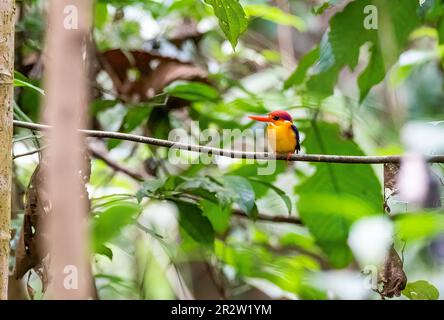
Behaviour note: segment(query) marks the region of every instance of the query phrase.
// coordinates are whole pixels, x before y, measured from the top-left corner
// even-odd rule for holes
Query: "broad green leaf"
[[[104,244],[118,235],[122,229],[133,222],[134,218],[140,211],[140,206],[134,203],[122,201],[115,205],[111,205],[95,216],[92,223],[93,235],[93,242],[94,252],[108,255],[109,251],[104,248]]]
[[[347,244],[348,235],[350,228],[354,222],[364,217],[375,213],[372,208],[363,201],[356,198],[345,195],[340,195],[316,193],[302,195],[298,202],[299,214],[305,226],[307,226],[310,232],[315,238],[317,243],[327,255],[332,266],[336,268],[342,268],[348,265],[352,260],[352,253]]]
[[[141,187],[136,194],[136,197],[139,203],[145,197],[150,197],[155,195],[157,190],[158,190],[165,185],[166,179],[157,179],[153,180],[144,181]]]
[[[258,183],[261,184],[267,188],[272,190],[282,199],[286,206],[288,210],[288,214],[291,214],[292,206],[290,197],[282,190],[279,188],[270,183],[260,179],[254,178],[249,178],[250,182],[254,183]]]
[[[320,248],[316,244],[315,238],[311,235],[304,235],[293,232],[283,234],[279,241],[280,245],[284,247],[292,247],[301,248],[309,252],[316,254],[321,254],[322,252]]]
[[[311,287],[304,279],[306,272],[319,270],[319,264],[310,257],[305,255],[289,256],[278,256],[273,254],[268,250],[260,246],[254,246],[243,244],[227,245],[216,239],[215,252],[219,260],[232,267],[239,274],[245,277],[265,279],[276,285],[286,291],[297,294],[302,298],[311,293],[310,297],[314,299],[318,298],[320,299],[325,298],[325,294]]]
[[[406,287],[402,292],[403,295],[412,300],[438,300],[439,296],[439,292],[435,286],[424,280],[420,280],[413,282],[409,282]]]
[[[94,14],[94,21],[95,25],[98,29],[102,29],[106,23],[107,21],[108,15],[107,4],[102,2],[97,2],[95,3]]]
[[[208,217],[204,216],[202,210],[195,204],[187,202],[181,201],[176,201],[175,204],[177,205],[179,212],[179,223],[182,229],[195,241],[204,247],[212,249],[214,246],[214,231]]]
[[[303,57],[301,59],[298,64],[296,69],[284,83],[284,89],[288,89],[293,86],[301,85],[305,79],[308,70],[319,58],[319,47],[315,47],[310,51]]]
[[[417,12],[417,4],[413,1],[392,0],[392,1],[376,0],[351,1],[342,11],[337,13],[330,21],[330,31],[324,37],[320,47],[319,70],[310,80],[307,84],[307,89],[314,91],[321,91],[322,97],[332,94],[340,71],[347,66],[353,70],[358,64],[360,49],[364,44],[369,43],[371,47],[369,63],[359,77],[360,101],[364,99],[372,87],[378,83],[384,78],[387,71],[396,61],[400,53],[406,45],[409,39],[409,34],[418,26],[420,21]],[[366,11],[365,8],[376,9],[377,11]],[[327,61],[330,63],[322,65],[322,61]],[[373,19],[372,12],[377,20]]]
[[[146,104],[148,105],[144,104],[130,107],[122,121],[119,131],[125,133],[130,133],[142,124],[142,123],[147,121],[153,109],[152,105]],[[107,145],[109,150],[114,148],[121,144],[124,140],[113,139],[109,139]]]
[[[46,95],[45,94],[44,90],[33,84],[32,84],[30,79],[29,79],[24,75],[17,71],[14,71],[14,78],[13,83],[14,87],[25,87],[35,91],[36,92],[42,95]]]
[[[91,112],[92,115],[96,115],[100,112],[107,110],[115,106],[120,102],[117,100],[94,100],[91,104],[90,108]]]
[[[346,243],[350,226],[357,218],[377,213],[382,211],[382,192],[380,183],[370,165],[339,164],[327,163],[318,163],[314,174],[297,186],[295,192],[300,197],[297,204],[299,215],[327,256],[334,267],[345,267],[352,259],[351,252]],[[365,155],[356,143],[351,140],[343,138],[338,125],[326,123],[316,123],[307,134],[304,145],[308,153],[325,154],[360,155]]]
[[[259,17],[263,19],[271,21],[277,24],[286,25],[291,26],[298,30],[303,31],[307,28],[304,22],[300,17],[284,12],[280,8],[273,6],[262,4],[251,4],[243,7],[245,11],[248,16]]]
[[[383,206],[382,199],[382,190],[381,185],[371,165],[350,164],[319,163],[315,165],[316,173],[296,187],[296,193],[302,198],[305,194],[318,193],[327,193],[340,196],[352,196],[363,201],[376,212],[380,212]],[[317,123],[307,132],[307,136],[303,144],[309,154],[332,154],[361,156],[365,155],[358,145],[352,140],[344,138],[341,134],[340,128],[337,124],[323,123]]]
[[[257,209],[255,206],[255,194],[253,188],[250,183],[246,178],[239,176],[224,176],[222,181],[224,185],[227,189],[232,191],[234,195],[234,201],[239,205],[240,209],[250,217],[254,218],[257,213]]]
[[[220,99],[218,91],[214,88],[206,84],[195,82],[181,82],[170,85],[164,91],[171,95],[171,96],[187,100],[192,102],[205,101],[216,101]]]
[[[176,191],[182,191],[189,192],[193,194],[201,197],[210,201],[217,203],[222,207],[226,207],[231,203],[233,198],[235,198],[235,194],[231,190],[227,189],[223,186],[217,182],[207,177],[201,177],[189,178],[181,177],[185,180],[175,188]]]
[[[200,205],[204,215],[208,218],[211,223],[213,228],[218,234],[222,234],[228,229],[231,215],[231,208],[228,206],[222,206],[211,201],[203,199],[200,203]]]
[[[206,3],[212,6],[215,14],[219,21],[219,25],[227,38],[230,42],[234,50],[238,42],[239,36],[246,31],[248,25],[248,21],[244,10],[240,4],[238,0],[205,0]]]
[[[265,179],[269,182],[272,182],[276,179],[277,175],[285,171],[286,169],[286,164],[282,161],[277,161],[273,164],[276,166],[272,174],[262,176],[258,175],[258,170],[261,168],[265,169],[271,164],[267,163],[255,163],[251,164],[247,163],[247,160],[243,160],[231,166],[229,173],[231,175],[236,175],[248,178],[251,177],[256,177],[260,179]]]
[[[444,233],[444,215],[441,213],[412,213],[410,214],[404,214],[396,217],[395,221],[395,225],[396,233],[400,239],[407,241],[412,240],[430,239]]]

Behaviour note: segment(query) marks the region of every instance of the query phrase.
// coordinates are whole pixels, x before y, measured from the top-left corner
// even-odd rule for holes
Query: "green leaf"
[[[185,180],[176,187],[176,191],[186,191],[218,204],[223,207],[230,205],[234,197],[234,193],[227,189],[223,186],[217,182],[211,179],[206,177],[201,177],[189,178],[181,177]]]
[[[93,247],[95,252],[108,255],[109,251],[104,248],[104,244],[118,235],[122,229],[133,222],[135,216],[140,212],[140,208],[138,205],[131,202],[124,202],[122,201],[117,204],[108,206],[105,210],[96,215],[92,222],[93,236]]]
[[[327,193],[340,196],[340,195],[351,196],[365,201],[369,207],[373,208],[373,212],[380,212],[383,206],[382,199],[382,191],[381,184],[376,175],[371,165],[319,163],[315,165],[316,173],[296,187],[296,193],[302,198],[305,194],[316,193]],[[343,138],[338,124],[322,123],[316,123],[312,127],[304,141],[304,146],[309,154],[335,154],[361,156],[365,155],[358,145],[352,140]]]
[[[226,231],[228,229],[231,215],[231,208],[228,206],[221,206],[211,201],[203,199],[200,203],[203,213],[208,218],[211,223],[214,230],[219,234],[224,234]]]
[[[311,233],[315,238],[317,243],[327,255],[332,266],[336,268],[342,268],[348,265],[352,260],[352,253],[347,244],[348,235],[351,225],[356,221],[363,217],[375,214],[372,208],[367,205],[367,203],[356,198],[343,195],[339,195],[316,193],[302,195],[298,202],[298,206],[300,217]]]
[[[237,44],[239,36],[246,31],[248,25],[248,21],[245,14],[244,10],[240,4],[238,0],[205,0],[206,3],[212,6],[215,14],[219,21],[219,25],[227,38],[230,42],[234,50]]]
[[[153,180],[144,181],[141,187],[138,191],[137,190],[136,197],[138,202],[140,203],[143,198],[146,197],[150,197],[154,195],[155,195],[156,191],[162,187],[163,187],[166,181],[166,179],[157,179]]]
[[[304,235],[292,232],[283,235],[279,240],[281,246],[286,247],[292,247],[301,248],[308,252],[316,254],[321,254],[322,252],[320,248],[316,244],[315,238],[311,235]]]
[[[106,23],[107,21],[108,15],[107,4],[102,2],[97,2],[95,3],[94,14],[94,20],[95,25],[98,29],[102,29]]]
[[[347,239],[350,225],[360,217],[381,212],[382,208],[382,189],[379,181],[370,165],[320,163],[315,165],[317,171],[295,188],[296,194],[300,197],[297,206],[300,217],[307,226],[319,245],[328,256],[331,263],[334,267],[343,267],[350,263],[352,256],[351,252],[347,245]],[[343,138],[337,124],[319,123],[313,125],[304,142],[307,153],[355,155],[361,156],[365,154],[353,140]]]
[[[405,289],[402,292],[403,295],[412,300],[438,300],[439,296],[439,292],[435,286],[424,280],[421,280],[413,282],[407,284]]]
[[[215,253],[219,260],[230,266],[239,274],[245,277],[264,279],[274,284],[288,292],[299,294],[301,299],[310,293],[312,298],[325,298],[325,295],[311,287],[304,280],[305,271],[319,271],[319,264],[311,258],[305,255],[289,256],[282,256],[274,255],[267,249],[261,246],[244,244],[227,245],[221,241],[216,240],[215,249]]]
[[[194,82],[177,82],[165,88],[165,91],[172,96],[183,99],[193,102],[206,101],[216,101],[220,99],[219,92],[214,88],[208,85],[202,83]]]
[[[175,204],[177,205],[179,212],[179,223],[182,228],[191,238],[204,247],[212,249],[214,246],[214,231],[208,217],[204,216],[202,210],[195,204],[187,202],[181,201],[176,201]]]
[[[94,249],[94,252],[97,254],[103,255],[107,257],[108,257],[111,261],[113,257],[113,253],[112,251],[109,247],[102,244],[98,244]]]
[[[153,109],[151,105],[147,104],[144,104],[131,107],[129,109],[122,121],[119,131],[125,133],[130,133],[142,124],[142,123],[147,121]],[[114,148],[121,144],[124,140],[109,139],[107,145],[109,150]]]
[[[257,209],[255,205],[255,195],[254,190],[249,181],[245,178],[238,176],[224,176],[222,180],[224,185],[226,189],[231,190],[234,194],[234,200],[239,206],[241,210],[251,218],[255,218],[257,215]]]
[[[305,55],[301,59],[298,64],[296,69],[284,83],[284,89],[288,89],[293,86],[301,85],[305,79],[308,70],[319,58],[319,47],[315,47]]]
[[[441,213],[410,213],[396,216],[395,222],[395,226],[396,234],[402,239],[406,241],[413,240],[431,239],[439,235],[444,233],[444,215]]]
[[[358,83],[360,91],[360,102],[364,99],[372,87],[378,83],[384,78],[387,71],[396,61],[400,53],[407,44],[411,32],[419,25],[420,21],[417,11],[417,4],[413,1],[406,2],[401,0],[386,1],[382,0],[363,0],[350,2],[342,11],[337,13],[330,21],[330,31],[324,37],[320,48],[319,71],[313,75],[307,85],[308,90],[319,91],[324,96],[332,94],[339,72],[346,66],[353,70],[358,64],[360,49],[364,44],[369,43],[371,48],[369,62],[365,70],[361,73]],[[365,13],[365,7],[377,8],[377,28],[367,28],[365,22],[369,19],[371,12]],[[328,61],[328,64],[321,65],[323,61]]]
[[[292,206],[291,200],[290,198],[284,191],[270,183],[259,179],[253,178],[249,178],[250,182],[254,183],[258,183],[270,189],[271,189],[278,194],[278,196],[282,199],[286,206],[288,210],[288,214],[291,214]]]
[[[268,163],[262,164],[257,162],[252,164],[246,163],[246,160],[243,160],[238,163],[234,164],[230,169],[229,174],[232,175],[236,175],[248,178],[248,177],[257,176],[259,168],[265,169],[269,165]],[[278,161],[274,163],[276,165],[275,169],[271,175],[266,175],[267,182],[272,182],[276,179],[277,175],[285,171],[286,169],[286,164],[282,161]]]
[[[303,31],[307,28],[304,22],[300,17],[284,12],[280,8],[263,4],[251,4],[244,7],[246,14],[249,16],[259,17],[263,19],[271,21],[277,24],[286,25],[291,26],[298,30]]]
[[[90,108],[91,112],[92,115],[96,115],[100,112],[107,110],[115,106],[120,102],[117,100],[94,100],[91,104]]]
[[[31,89],[36,92],[42,95],[46,95],[45,94],[44,90],[32,84],[30,79],[29,79],[24,75],[18,72],[19,71],[14,71],[14,78],[13,83],[14,87],[25,87]]]
[[[334,6],[335,5],[339,4],[342,0],[328,0],[326,1],[325,1],[321,4],[312,8],[312,10],[313,14],[318,15],[320,15],[324,13],[325,11],[326,10]]]

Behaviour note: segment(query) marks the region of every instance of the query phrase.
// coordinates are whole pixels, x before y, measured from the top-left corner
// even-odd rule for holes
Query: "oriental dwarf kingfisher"
[[[280,111],[274,111],[265,116],[249,116],[249,118],[257,121],[268,122],[267,131],[267,136],[268,142],[272,149],[278,154],[287,154],[287,161],[294,152],[299,153],[300,149],[300,140],[298,128],[293,123],[292,117],[288,112],[279,110]]]

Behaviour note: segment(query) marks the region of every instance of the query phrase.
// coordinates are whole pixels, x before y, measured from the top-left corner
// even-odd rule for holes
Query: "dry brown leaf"
[[[16,260],[14,274],[15,278],[19,279],[25,275],[27,271],[38,266],[47,253],[45,252],[43,243],[44,237],[42,233],[41,221],[47,214],[43,206],[42,195],[40,194],[39,187],[42,181],[40,166],[38,164],[32,176],[27,190],[25,194],[25,212],[23,226],[20,235],[16,250]]]
[[[49,282],[47,271],[48,256],[47,245],[46,246],[47,237],[43,230],[43,220],[50,217],[51,207],[47,200],[47,196],[44,192],[42,187],[44,178],[42,169],[45,165],[43,160],[36,168],[31,178],[27,189],[25,193],[25,211],[23,224],[20,235],[15,254],[15,261],[14,278],[21,279],[30,269],[34,270],[41,280],[42,284],[42,291],[45,292]],[[91,170],[89,157],[85,155],[85,165],[83,170],[78,174],[83,184],[88,183]],[[88,198],[87,190],[84,187],[84,192],[79,196]],[[27,289],[30,296],[33,292],[27,283]]]
[[[115,49],[104,52],[101,59],[105,70],[109,75],[113,83],[115,89],[124,100],[133,102],[146,101],[158,94],[168,85],[174,81],[179,80],[185,80],[207,82],[207,72],[200,67],[190,63],[186,63],[176,59],[142,51],[131,51],[125,52],[119,49]],[[140,74],[135,80],[130,78],[128,74],[131,69],[137,70]]]
[[[396,251],[393,246],[392,246],[382,269],[379,273],[378,278],[378,283],[382,283],[382,290],[378,290],[378,292],[381,296],[382,299],[386,298],[399,297],[402,291],[405,287],[407,283],[407,278],[405,273],[403,269],[403,262]]]

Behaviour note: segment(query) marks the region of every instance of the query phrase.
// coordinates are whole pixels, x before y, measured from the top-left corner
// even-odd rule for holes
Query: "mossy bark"
[[[11,200],[11,176],[12,154],[13,106],[13,81],[14,59],[14,0],[0,0],[0,149],[0,234],[0,300],[7,300],[9,267],[9,255]]]

